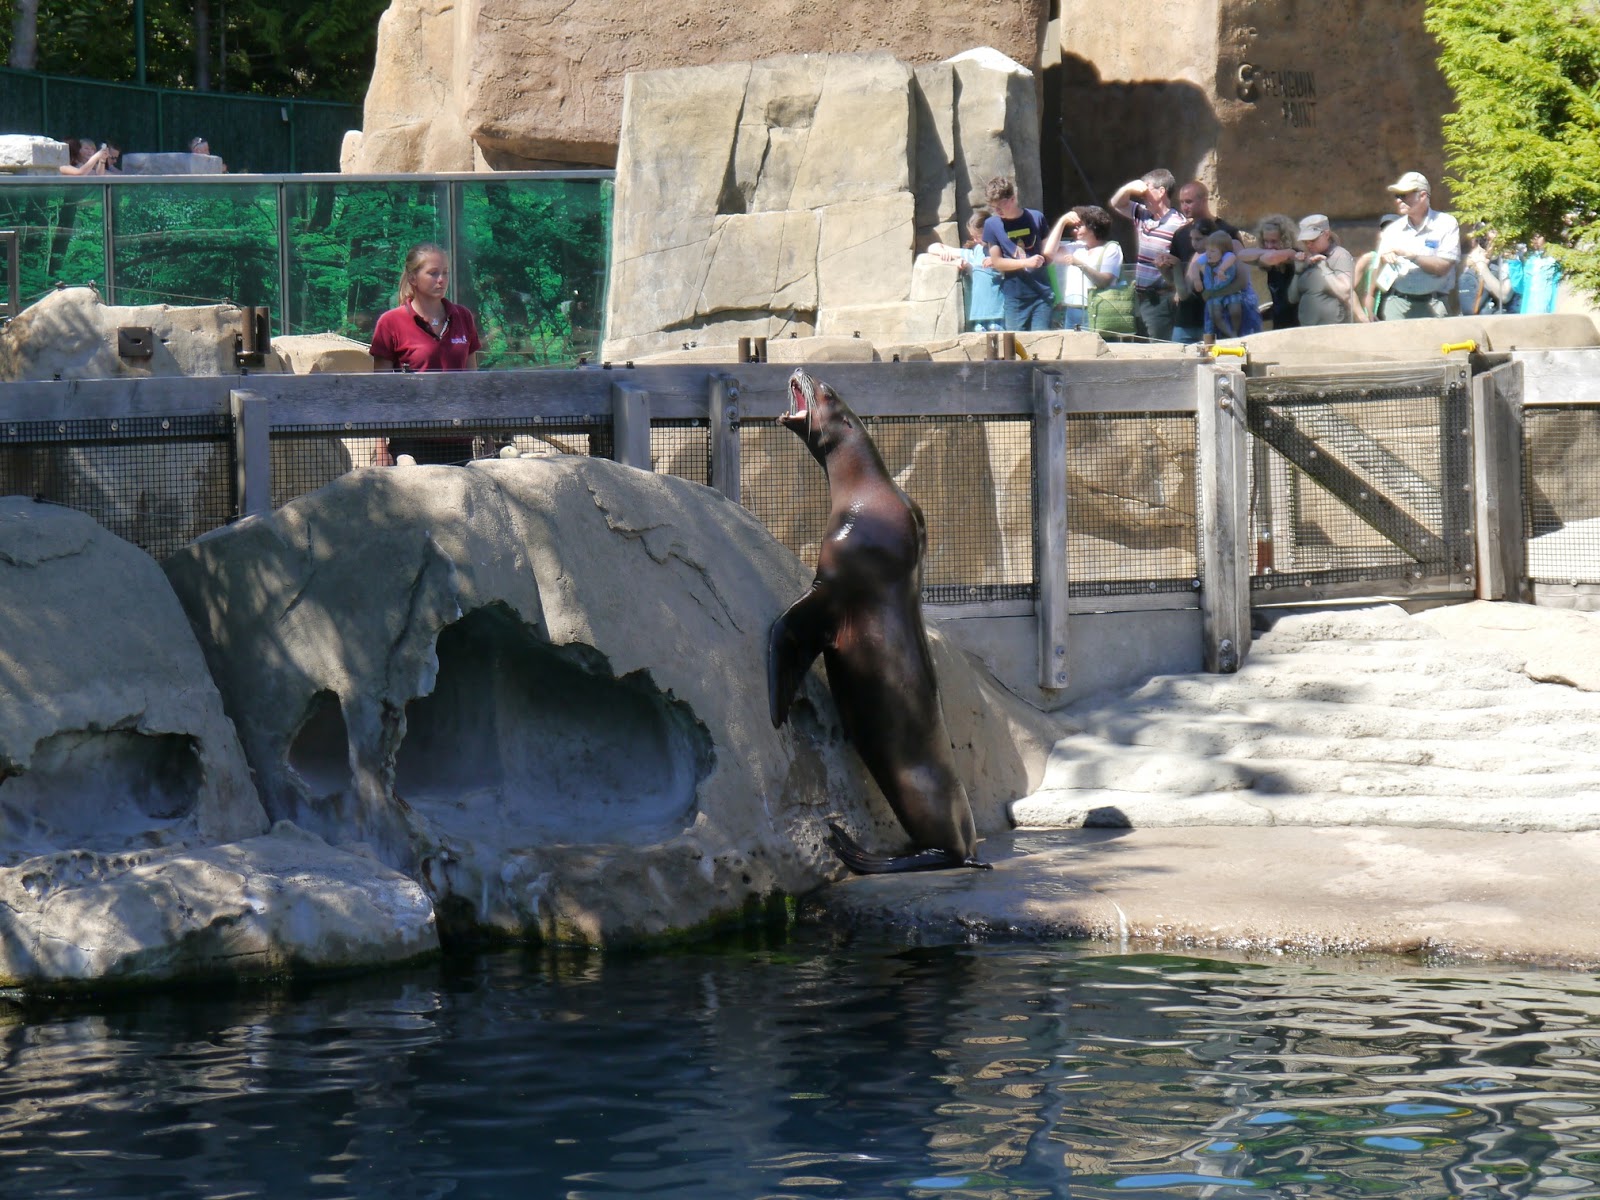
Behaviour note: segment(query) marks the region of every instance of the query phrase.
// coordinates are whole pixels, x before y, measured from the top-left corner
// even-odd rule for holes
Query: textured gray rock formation
[[[184,614],[160,569],[147,555],[70,509],[10,496],[0,500],[0,779],[0,982],[33,986],[110,977],[145,980],[193,974],[274,969],[288,962],[339,967],[412,956],[432,937],[430,912],[404,881],[351,854],[337,853],[316,839],[291,839],[303,867],[285,870],[289,833],[262,839],[269,826],[234,732]],[[363,914],[363,904],[416,915],[410,924]],[[315,898],[320,874],[333,894]]]
[[[165,851],[133,850],[110,854],[68,849],[40,856],[0,875],[0,904],[6,911],[1,970],[9,983],[53,988],[279,975],[297,970],[370,968],[401,963],[438,951],[433,905],[416,882],[283,822],[264,835],[222,845]]]
[[[805,892],[840,870],[821,838],[833,813],[878,847],[902,844],[897,825],[842,738],[818,668],[785,731],[771,729],[766,702],[766,636],[771,620],[809,585],[809,573],[744,510],[701,486],[580,457],[357,472],[273,515],[217,531],[167,561],[167,569],[198,630],[271,814],[335,840],[358,840],[426,886],[446,924],[573,942],[617,942],[667,935],[738,915],[778,893]],[[1043,718],[1005,694],[940,639],[934,639],[948,722],[982,832],[1005,827],[1004,804],[1037,782],[1051,734]]]
[[[0,609],[6,613],[0,694],[0,863],[11,867],[26,857],[65,848],[111,851],[195,842],[216,843],[265,832],[267,824],[234,734],[183,613],[157,565],[139,549],[106,533],[87,516],[70,509],[11,496],[0,500]]]
[[[276,336],[272,340],[272,348],[284,372],[290,374],[347,373],[371,372],[373,363],[367,344],[333,333]]]
[[[635,73],[627,79],[617,171],[605,357],[620,361],[694,341],[729,345],[742,336],[843,335],[896,344],[955,338],[963,325],[961,295],[953,265],[916,262],[916,249],[935,239],[958,243],[958,231],[993,175],[1014,175],[1025,204],[1039,205],[1037,105],[1032,74],[992,51],[977,51],[915,70],[887,54],[819,55]]]
[[[212,376],[236,374],[235,348],[241,327],[241,310],[231,305],[178,306],[107,306],[93,287],[73,287],[50,292],[0,329],[0,381],[170,376]],[[120,357],[118,330],[125,327],[148,328],[152,334],[149,358]],[[281,371],[281,365],[271,360],[254,369],[265,372]]]
[[[40,136],[17,134],[2,134],[0,138],[0,174],[57,174],[61,166],[69,165],[71,152],[66,144]]]
[[[1011,808],[1018,826],[1383,825],[1499,832],[1600,829],[1600,695],[1595,690],[1600,615],[1502,604],[1472,604],[1410,617],[1397,608],[1326,610],[1285,617],[1256,639],[1246,666],[1233,676],[1160,676],[1126,696],[1092,698],[1060,714],[1080,732],[1057,743],[1041,790]]]
[[[122,156],[122,169],[126,174],[151,175],[214,174],[226,172],[225,162],[220,156],[195,154],[184,152],[158,152],[154,153],[129,153]]]

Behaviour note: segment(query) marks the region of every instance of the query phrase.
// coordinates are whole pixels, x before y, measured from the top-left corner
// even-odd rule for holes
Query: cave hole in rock
[[[289,748],[288,762],[315,798],[324,798],[340,794],[350,787],[353,781],[350,765],[348,732],[338,695],[325,688],[314,695]]]
[[[190,833],[189,821],[196,808],[204,775],[193,737],[181,734],[152,734],[116,729],[65,731],[40,741],[27,769],[8,776],[0,793],[0,860],[9,865],[37,855],[71,848],[107,852],[168,844]]]
[[[539,638],[508,607],[492,604],[443,629],[436,644],[439,666],[435,690],[407,705],[405,738],[395,757],[396,793],[445,831],[506,846],[619,843],[650,844],[679,834],[691,818],[699,785],[714,761],[710,736],[685,703],[659,691],[644,674],[613,678],[602,655],[587,646],[556,647]]]

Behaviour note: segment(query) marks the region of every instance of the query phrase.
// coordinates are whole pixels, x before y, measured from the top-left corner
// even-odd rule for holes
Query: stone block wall
[[[1040,205],[1034,83],[1031,73],[990,49],[915,69],[888,54],[786,56],[754,62],[635,73],[627,79],[617,171],[605,358],[623,361],[691,343],[729,344],[744,336],[853,335],[889,343],[951,338],[961,331],[963,312],[954,268],[931,263],[914,270],[916,250],[934,240],[953,242],[990,176],[1014,175],[1025,204]]]

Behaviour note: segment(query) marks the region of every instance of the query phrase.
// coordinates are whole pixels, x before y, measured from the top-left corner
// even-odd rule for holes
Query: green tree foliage
[[[214,90],[361,103],[373,70],[378,20],[389,0],[209,0],[210,81]],[[136,79],[136,50],[133,0],[39,0],[37,71],[127,83]],[[147,84],[190,89],[196,85],[195,7],[192,0],[145,0]],[[9,52],[18,0],[0,0],[0,54]]]
[[[1483,221],[1500,232],[1502,244],[1543,232],[1561,261],[1568,280],[1590,295],[1600,295],[1600,0],[1428,0],[1425,23],[1440,45],[1440,68],[1455,94],[1457,110],[1444,119],[1446,150],[1455,213],[1459,219]]]

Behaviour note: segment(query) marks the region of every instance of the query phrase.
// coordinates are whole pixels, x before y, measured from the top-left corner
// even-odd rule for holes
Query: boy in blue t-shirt
[[[1050,329],[1053,303],[1053,291],[1041,250],[1045,231],[1042,211],[1021,208],[1017,201],[1014,181],[1008,177],[995,177],[989,181],[985,191],[993,212],[984,225],[983,241],[989,252],[989,265],[1000,273],[1000,288],[1004,301],[1005,329],[1012,331],[1041,331]]]

